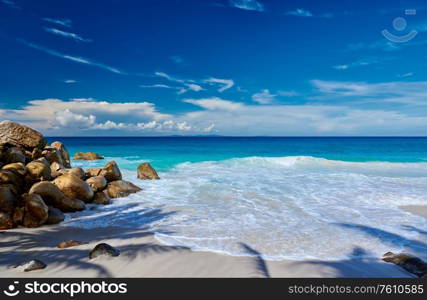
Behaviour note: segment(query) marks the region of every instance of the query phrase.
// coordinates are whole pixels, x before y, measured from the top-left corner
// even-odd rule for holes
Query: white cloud
[[[289,11],[285,14],[301,17],[313,17],[313,15],[310,11],[303,9],[299,8],[298,9],[291,11]]]
[[[213,85],[221,85],[221,87],[217,90],[221,93],[233,87],[234,85],[234,81],[230,79],[226,79],[214,78],[212,77],[205,80],[203,81],[206,83]]]
[[[229,2],[230,6],[241,9],[246,10],[257,11],[261,12],[264,11],[264,5],[258,1],[256,0],[229,0]]]
[[[77,81],[72,79],[66,79],[68,80],[64,80],[63,82],[69,84],[77,83]]]
[[[204,90],[203,89],[200,85],[194,84],[188,84],[185,86],[187,86],[189,90],[197,92],[200,91]]]
[[[211,97],[213,98],[197,99],[186,99],[182,102],[194,104],[207,110],[218,110],[233,111],[243,107],[243,104],[238,102],[228,101],[230,100],[224,100],[217,97]]]
[[[10,0],[1,0],[2,3],[10,7],[10,8],[19,9],[21,8],[15,4],[17,3],[13,2],[15,1]]]
[[[55,120],[58,125],[62,127],[73,128],[78,128],[82,129],[94,126],[96,121],[96,117],[94,115],[90,115],[86,116],[81,114],[77,114],[72,112],[68,109],[63,110],[65,111],[59,111],[55,113]]]
[[[59,25],[70,28],[71,26],[71,20],[69,19],[63,19],[47,18],[43,18],[44,21],[58,25]]]
[[[126,73],[123,72],[118,69],[101,63],[95,62],[85,58],[81,57],[79,57],[63,54],[57,51],[37,45],[26,41],[21,39],[17,39],[18,42],[31,48],[41,51],[50,55],[62,58],[71,61],[78,63],[89,65],[103,69],[114,73],[119,74],[125,75]]]
[[[259,93],[252,95],[252,100],[260,104],[270,104],[275,101],[277,95],[275,94],[271,94],[269,90],[268,89],[264,89]]]
[[[168,85],[162,84],[154,84],[152,85],[140,85],[140,87],[147,88],[155,88],[170,89],[175,89],[175,87],[172,87]]]
[[[67,32],[55,28],[45,27],[44,26],[45,31],[46,31],[53,34],[67,38],[70,38],[78,42],[92,42],[92,40],[87,38],[84,38],[79,35],[75,33]]]
[[[337,65],[332,68],[334,68],[338,70],[346,70],[353,67],[358,67],[371,65],[379,63],[379,61],[375,58],[368,58],[360,60],[347,64]]]

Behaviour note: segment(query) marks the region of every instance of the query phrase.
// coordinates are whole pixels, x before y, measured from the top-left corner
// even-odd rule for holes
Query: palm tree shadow
[[[254,258],[254,262],[256,270],[264,277],[266,278],[270,278],[271,277],[266,263],[264,259],[262,258],[262,254],[248,245],[242,242],[238,244],[240,245],[240,247],[250,256]]]

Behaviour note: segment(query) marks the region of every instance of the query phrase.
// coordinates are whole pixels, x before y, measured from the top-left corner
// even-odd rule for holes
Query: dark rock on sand
[[[407,271],[419,277],[423,278],[427,278],[427,263],[424,262],[419,258],[406,254],[402,253],[398,254],[395,254],[391,252],[386,252],[383,256],[382,260],[391,263],[395,264],[401,267]]]
[[[23,220],[23,225],[26,227],[38,227],[46,222],[48,218],[48,207],[45,203],[40,195],[36,194],[23,194],[22,197],[25,207],[25,212]]]
[[[42,269],[46,268],[47,265],[43,262],[39,260],[35,259],[32,260],[28,261],[27,261],[14,266],[14,268],[18,268],[22,269],[26,272]]]
[[[89,258],[91,259],[95,258],[99,256],[105,256],[116,257],[120,255],[120,251],[117,249],[105,243],[101,243],[101,244],[96,245],[93,250],[89,253]]]
[[[104,166],[99,174],[99,175],[104,176],[108,183],[109,182],[110,182],[123,179],[122,178],[122,175],[119,168],[118,167],[117,163],[114,161],[110,161]]]
[[[65,215],[58,209],[54,207],[50,206],[48,208],[48,219],[46,220],[46,224],[57,224],[65,220]]]
[[[125,197],[133,193],[135,193],[141,191],[142,189],[130,182],[122,180],[118,180],[116,181],[110,182],[104,192],[106,192],[108,196],[112,198],[116,198]]]
[[[72,199],[66,196],[57,186],[52,183],[45,181],[34,184],[28,193],[33,194],[37,194],[41,196],[45,202],[47,204],[59,209],[63,212],[73,212],[83,210],[85,207],[84,202],[78,199]]]
[[[71,174],[65,174],[55,179],[52,183],[56,185],[65,195],[72,199],[79,199],[87,203],[92,201],[94,194],[93,190],[87,183],[76,176]]]
[[[65,241],[58,244],[57,247],[62,249],[67,248],[73,247],[81,245],[86,244],[86,243],[80,241],[72,240],[68,240],[70,241]]]
[[[156,180],[160,179],[160,178],[155,170],[150,164],[146,162],[139,165],[137,169],[137,176],[139,179],[146,180]]]
[[[101,205],[106,205],[110,204],[111,200],[109,196],[104,192],[96,192],[94,198],[93,203]]]
[[[84,152],[77,152],[73,158],[75,160],[93,160],[103,159],[105,158],[96,153],[92,152],[82,153]]]
[[[4,230],[13,228],[14,226],[13,217],[11,213],[9,212],[4,212],[0,211],[0,230]]]
[[[107,184],[107,181],[104,176],[97,176],[93,177],[90,177],[90,178],[86,180],[86,182],[92,189],[95,192],[101,191],[106,188]]]
[[[24,125],[9,121],[0,122],[0,143],[7,143],[14,146],[25,149],[42,148],[47,144],[42,134],[37,131],[30,128]]]

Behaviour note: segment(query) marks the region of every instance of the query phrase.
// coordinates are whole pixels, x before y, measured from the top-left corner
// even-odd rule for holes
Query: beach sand
[[[162,277],[415,277],[398,267],[375,258],[364,258],[335,261],[306,260],[298,261],[287,260],[281,261],[264,261],[255,250],[246,245],[245,250],[253,256],[236,257],[209,252],[193,251],[188,249],[163,245],[156,240],[152,233],[140,229],[134,230],[115,227],[88,229],[52,225],[33,229],[21,228],[0,232],[0,277]],[[99,257],[92,260],[88,258],[89,251],[97,244],[102,242],[107,243],[119,249],[122,254],[118,257]],[[38,259],[48,264],[47,268],[27,273],[10,267],[28,259]],[[72,239],[89,243],[65,249],[57,249],[57,243]],[[409,212],[413,211],[420,215],[427,216],[427,206],[425,207],[403,207]],[[419,245],[427,245],[427,235],[424,231],[420,236]],[[409,252],[426,257],[426,253],[414,253],[414,248],[410,248]]]

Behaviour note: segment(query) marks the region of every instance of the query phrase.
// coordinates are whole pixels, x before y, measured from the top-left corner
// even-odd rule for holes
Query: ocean
[[[248,245],[268,260],[297,259],[313,259],[332,260],[353,257],[379,257],[386,252],[413,248],[418,250],[427,246],[416,241],[417,236],[427,231],[427,220],[399,209],[403,205],[427,205],[427,138],[346,138],[330,137],[326,138],[236,137],[52,137],[49,141],[61,140],[72,155],[78,151],[99,153],[105,157],[104,161],[73,161],[73,166],[85,168],[103,166],[108,160],[115,160],[121,169],[125,179],[137,184],[143,191],[125,198],[115,199],[111,205],[94,207],[86,211],[69,214],[61,226],[76,226],[88,228],[107,226],[119,226],[133,228],[146,228],[155,233],[155,237],[163,243],[189,247],[195,250],[219,252],[237,256],[246,254],[244,245]],[[136,178],[136,167],[143,162],[150,162],[159,173],[161,181],[141,181]]]

